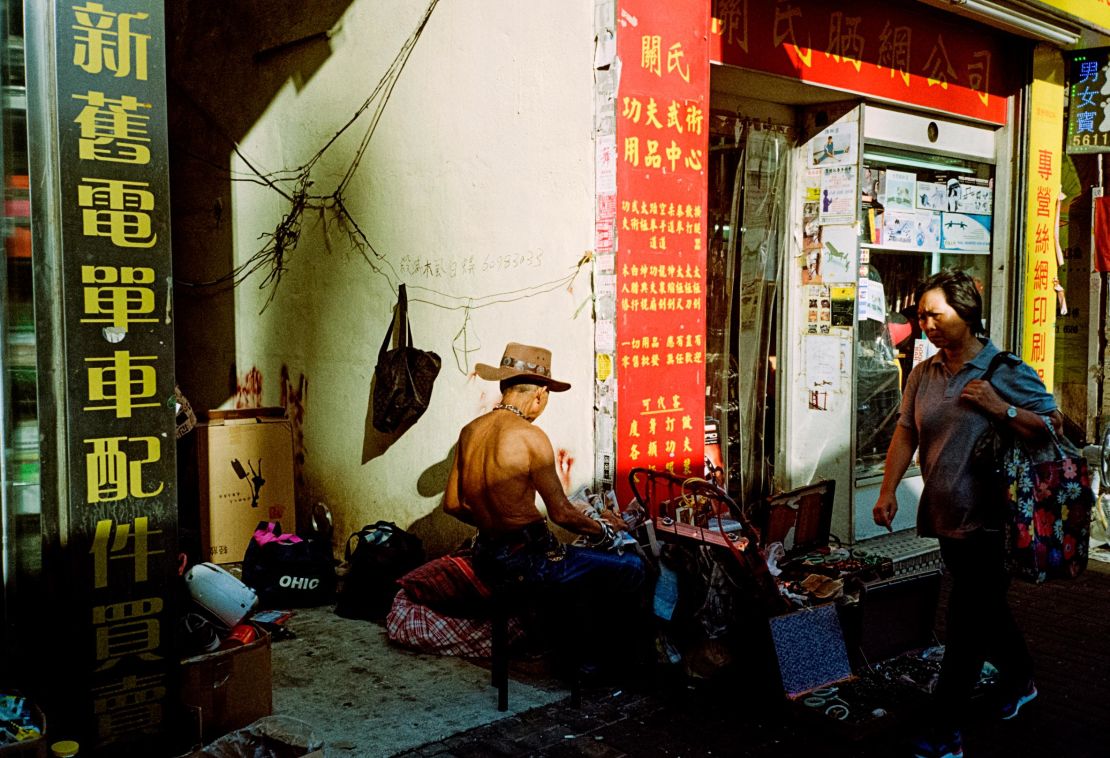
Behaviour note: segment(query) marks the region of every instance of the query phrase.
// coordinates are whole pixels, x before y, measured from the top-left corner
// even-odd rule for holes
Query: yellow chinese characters
[[[78,205],[83,209],[83,234],[92,237],[109,237],[115,246],[129,248],[151,248],[157,241],[157,235],[152,232],[151,213],[154,207],[154,195],[146,189],[150,183],[129,181],[88,178],[83,178],[78,187]]]
[[[82,280],[84,296],[84,316],[81,323],[106,323],[125,330],[132,323],[156,323],[158,318],[150,317],[155,308],[154,289],[148,286],[154,282],[154,269],[145,267],[118,267],[84,265],[82,269]]]
[[[657,76],[663,76],[662,36],[657,35],[641,35],[641,68]],[[681,43],[674,43],[667,47],[666,74],[676,73],[687,84],[690,80],[690,72],[689,65],[685,60],[685,53]]]
[[[86,454],[87,503],[91,504],[121,500],[128,497],[141,498],[153,497],[163,492],[164,482],[159,482],[156,489],[148,492],[143,490],[143,465],[160,461],[161,447],[159,438],[151,436],[135,438],[113,437],[86,439],[85,443],[92,446],[92,451]],[[132,460],[120,446],[125,443],[145,448],[145,456]]]
[[[150,103],[139,103],[135,97],[107,98],[103,92],[91,91],[84,95],[73,94],[74,99],[83,100],[87,103],[73,121],[80,126],[79,155],[80,159],[146,165],[150,163],[149,134],[147,127],[150,117],[137,111],[141,108],[150,109]]]
[[[689,435],[676,433],[676,429],[686,432],[693,430],[692,417],[683,410],[681,395],[674,394],[667,398],[661,395],[654,398],[641,398],[639,415],[647,417],[647,438],[642,438],[640,429],[641,419],[634,419],[629,422],[629,437],[642,440],[629,445],[628,458],[633,462],[652,470],[656,470],[661,453],[666,457],[663,468],[672,473],[676,472],[676,457],[680,449],[684,453],[693,453]],[[681,463],[681,472],[688,475],[691,471],[691,458],[687,457]],[[648,461],[638,462],[641,457],[647,457]],[[661,431],[668,436],[658,438]]]
[[[733,45],[738,47],[745,53],[749,53],[749,25],[748,0],[719,0],[715,8],[715,15],[713,19],[713,31],[722,34],[727,45]]]
[[[912,29],[907,26],[894,27],[888,20],[880,34],[880,43],[877,64],[878,68],[889,68],[891,78],[898,74],[906,87],[910,86],[910,57],[912,38]]]
[[[835,11],[830,14],[829,42],[825,52],[826,57],[832,57],[837,63],[844,62],[849,63],[858,73],[861,69],[865,44],[865,38],[858,32],[862,17],[845,17],[842,11]]]
[[[936,43],[931,52],[925,64],[927,86],[939,85],[942,89],[947,90],[950,81],[954,83],[958,82],[959,77],[951,62],[943,40],[943,36],[938,34]]]
[[[702,284],[700,267],[688,265],[629,265],[622,266],[619,309],[624,312],[695,311],[700,311],[702,302]],[[626,364],[622,358],[622,365],[643,365],[642,360]],[[700,353],[695,359],[692,355],[688,362],[701,362]],[[661,365],[650,360],[647,365]]]
[[[160,673],[141,676],[127,675],[109,684],[94,688],[94,711],[98,716],[97,720],[99,737],[104,739],[118,732],[131,731],[142,731],[162,723],[162,702],[166,699],[165,675]]]
[[[624,141],[623,160],[635,167],[641,166],[652,169],[674,172],[681,168],[700,173],[703,167],[704,150],[700,148],[691,148],[685,149],[674,140],[660,152],[660,140],[643,139],[639,136],[625,136]]]
[[[702,226],[701,221],[702,207],[698,205],[633,199],[621,201],[620,227],[622,231],[641,232],[648,234],[647,249],[663,251],[669,250],[676,236],[689,236],[692,241],[692,250],[696,252],[702,249]]]
[[[96,661],[100,664],[95,671],[105,671],[117,665],[121,659],[127,656],[133,656],[145,661],[157,661],[163,657],[151,651],[157,650],[161,644],[159,619],[153,618],[163,610],[163,600],[157,596],[107,605],[93,606],[92,615],[96,638]]]
[[[151,35],[135,33],[132,29],[132,22],[149,20],[149,13],[118,13],[107,11],[101,3],[89,2],[84,5],[73,6],[76,24],[72,27],[76,30],[73,63],[88,73],[93,74],[110,71],[118,78],[133,76],[137,80],[146,81],[148,76],[148,63],[147,48]]]
[[[86,358],[89,387],[89,402],[94,403],[103,402],[107,404],[86,406],[83,410],[113,410],[117,418],[130,418],[134,408],[157,407],[159,402],[135,402],[154,397],[156,393],[156,373],[153,366],[137,365],[143,361],[155,361],[155,356],[132,356],[129,351],[115,351],[112,357]]]
[[[150,540],[152,536],[162,534],[161,530],[150,530],[148,517],[137,517],[132,524],[115,522],[109,519],[97,521],[90,553],[93,557],[94,575],[94,587],[100,589],[109,586],[109,561],[124,560],[132,560],[133,564],[130,578],[137,583],[148,581],[149,556],[165,553],[160,549],[151,549]],[[132,552],[123,552],[130,546]]]

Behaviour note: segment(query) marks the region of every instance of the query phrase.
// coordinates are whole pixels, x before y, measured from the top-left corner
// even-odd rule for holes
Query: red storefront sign
[[[705,361],[705,269],[709,80],[708,47],[709,5],[703,0],[673,0],[664,4],[647,0],[621,0],[618,7],[617,53],[622,65],[617,100],[616,284],[617,288],[617,491],[622,504],[631,497],[626,476],[632,467],[647,467],[683,475],[701,475],[703,468]]]
[[[994,124],[1006,123],[1006,97],[1013,91],[1008,63],[1021,57],[1005,54],[1002,35],[951,14],[934,11],[914,3],[876,3],[865,0],[714,0],[710,56],[712,60],[890,101],[931,108]]]

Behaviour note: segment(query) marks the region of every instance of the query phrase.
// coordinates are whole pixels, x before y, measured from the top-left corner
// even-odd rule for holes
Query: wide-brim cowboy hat
[[[553,379],[551,373],[551,351],[544,348],[511,342],[506,346],[500,365],[496,367],[480,363],[475,365],[476,372],[480,378],[491,381],[500,381],[519,378],[528,382],[545,386],[552,392],[561,392],[570,389],[571,384]]]

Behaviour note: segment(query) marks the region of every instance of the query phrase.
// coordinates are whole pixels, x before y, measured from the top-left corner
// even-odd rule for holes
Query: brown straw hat
[[[551,352],[544,348],[509,342],[506,347],[499,366],[495,367],[480,363],[475,365],[476,372],[480,378],[492,381],[520,378],[528,380],[532,383],[546,386],[551,392],[560,392],[568,390],[571,384],[555,380],[551,377]]]

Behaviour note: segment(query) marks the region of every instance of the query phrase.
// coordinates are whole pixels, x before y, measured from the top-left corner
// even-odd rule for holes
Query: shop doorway
[[[778,108],[764,108],[763,117],[740,112],[714,114],[710,151],[709,238],[707,273],[707,472],[745,503],[766,494],[773,472],[774,416],[774,366],[776,354],[776,306],[785,258],[787,187],[794,137],[793,123],[767,116]]]

